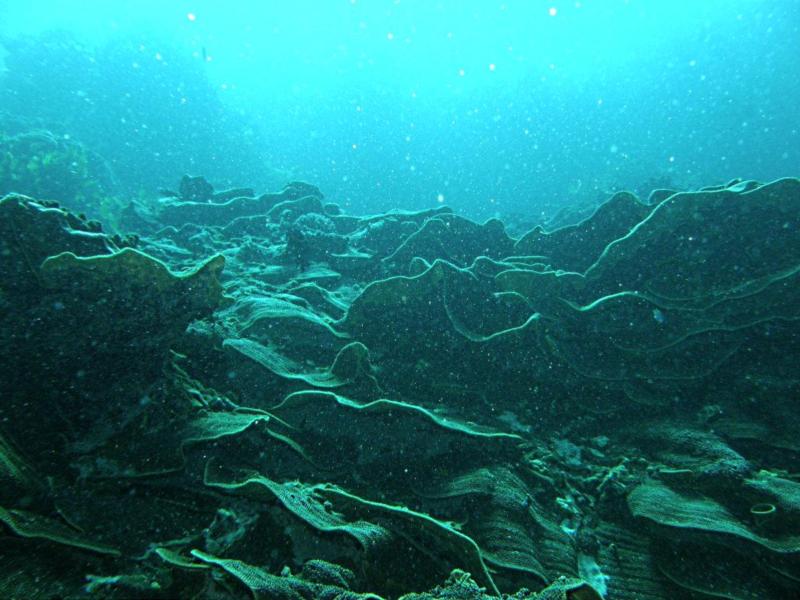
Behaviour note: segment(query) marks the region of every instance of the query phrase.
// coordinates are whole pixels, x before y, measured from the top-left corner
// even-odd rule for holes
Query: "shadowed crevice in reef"
[[[358,217],[345,214],[310,183],[292,183],[280,192],[259,195],[246,188],[217,192],[201,178],[186,178],[155,207],[128,206],[121,225],[136,235],[106,235],[99,226],[50,203],[12,194],[0,200],[0,531],[0,596],[47,596],[273,598],[494,598],[506,593],[522,599],[791,598],[800,585],[800,502],[798,425],[800,310],[800,181],[738,182],[692,192],[661,191],[646,202],[620,192],[580,223],[547,232],[538,228],[514,240],[497,219],[475,224],[445,208]]]

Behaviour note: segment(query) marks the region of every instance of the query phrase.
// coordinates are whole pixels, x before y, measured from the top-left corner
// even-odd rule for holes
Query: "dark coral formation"
[[[414,598],[618,599],[703,597],[790,598],[800,589],[800,484],[797,480],[800,310],[800,181],[739,182],[695,192],[661,193],[647,202],[619,193],[578,225],[511,238],[498,220],[476,224],[445,209],[356,217],[345,214],[308,183],[292,183],[277,195],[238,190],[218,193],[200,178],[184,178],[180,190],[149,209],[133,205],[122,218],[140,238],[115,238],[55,205],[16,195],[0,200],[0,457],[1,595],[19,597],[97,594],[103,597]]]

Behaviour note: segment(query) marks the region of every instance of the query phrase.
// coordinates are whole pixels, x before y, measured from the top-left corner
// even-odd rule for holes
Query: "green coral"
[[[113,217],[120,210],[120,201],[110,193],[110,181],[104,181],[100,174],[105,167],[99,157],[93,155],[81,144],[72,140],[67,136],[59,137],[46,130],[35,130],[11,136],[0,134],[0,195],[15,192],[43,199],[55,200],[76,211],[86,213],[113,225],[115,221]]]

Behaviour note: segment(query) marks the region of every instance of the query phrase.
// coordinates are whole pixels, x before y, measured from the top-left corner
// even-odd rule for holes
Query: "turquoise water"
[[[800,588],[800,2],[743,0],[436,1],[328,0],[285,2],[0,2],[0,600],[179,598],[222,600],[796,600]]]
[[[517,1],[392,1],[204,2],[2,2],[0,26],[7,52],[24,36],[57,30],[25,55],[7,54],[2,106],[19,117],[44,118],[114,161],[118,177],[129,187],[151,190],[171,184],[182,173],[202,174],[220,186],[246,184],[275,189],[289,179],[313,180],[328,195],[355,212],[427,207],[442,199],[461,213],[478,218],[523,212],[533,222],[550,217],[565,204],[595,204],[620,188],[646,195],[654,187],[693,188],[742,176],[766,181],[797,172],[799,164],[800,8],[796,2],[615,0],[573,2]]]

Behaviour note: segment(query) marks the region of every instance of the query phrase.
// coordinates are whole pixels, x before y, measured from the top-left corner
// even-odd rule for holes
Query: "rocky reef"
[[[152,207],[132,203],[118,218],[127,236],[103,234],[102,227],[50,202],[13,194],[0,199],[0,588],[2,597],[241,598],[569,599],[790,598],[800,593],[800,367],[800,180],[741,181],[690,192],[661,191],[645,201],[621,192],[577,224],[510,237],[499,219],[477,224],[444,208],[358,217],[346,214],[312,185],[296,181],[277,193],[258,194],[247,188],[218,192],[201,178],[187,178]]]

